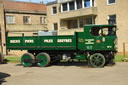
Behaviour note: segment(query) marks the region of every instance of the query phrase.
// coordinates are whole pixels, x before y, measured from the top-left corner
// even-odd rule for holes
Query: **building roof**
[[[53,2],[48,2],[47,5],[50,5],[57,4],[57,1],[51,1]]]
[[[31,11],[37,12],[41,12],[46,13],[46,5],[44,4],[32,3],[24,2],[20,2],[12,1],[4,0],[4,2],[3,2],[5,10],[9,10],[18,11],[29,11],[33,12]]]

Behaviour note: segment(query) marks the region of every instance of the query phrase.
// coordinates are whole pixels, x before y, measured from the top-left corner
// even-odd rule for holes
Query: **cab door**
[[[103,49],[107,50],[111,50],[114,49],[114,42],[116,38],[116,28],[111,26],[107,27],[102,27],[103,35],[102,41]]]
[[[102,38],[103,38],[102,34],[102,30],[100,26],[96,26],[92,27],[90,32],[91,36],[91,39],[95,39],[92,41],[94,42],[93,44],[92,42],[93,50],[101,50],[102,48]]]

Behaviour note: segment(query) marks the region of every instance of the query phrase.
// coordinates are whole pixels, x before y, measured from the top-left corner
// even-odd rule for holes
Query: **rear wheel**
[[[46,53],[39,53],[36,57],[37,62],[38,60],[37,65],[41,67],[45,67],[49,65],[51,60],[49,55]]]
[[[88,61],[90,61],[90,65],[93,67],[98,68],[103,67],[105,64],[105,59],[104,55],[103,55],[100,53],[96,53],[90,56],[90,60]]]
[[[25,66],[23,67],[28,67],[32,66],[34,58],[34,55],[30,53],[26,53],[22,56],[21,61],[21,63]]]
[[[4,59],[4,57],[2,53],[0,53],[0,64],[3,63]]]

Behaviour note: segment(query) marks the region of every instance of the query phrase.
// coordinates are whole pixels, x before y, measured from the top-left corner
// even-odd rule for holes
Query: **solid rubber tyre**
[[[51,60],[49,55],[46,53],[39,53],[36,57],[37,60],[42,60],[39,62],[37,62],[37,65],[41,67],[45,67],[49,65]]]
[[[21,59],[21,63],[22,63],[24,67],[28,67],[32,66],[33,63],[32,62],[28,62],[24,61],[28,59],[29,60],[34,60],[34,55],[30,53],[26,53],[22,55]]]
[[[91,55],[89,59],[90,65],[95,68],[100,68],[104,66],[106,61],[105,60],[104,54],[103,56],[101,53],[96,53],[92,55]]]

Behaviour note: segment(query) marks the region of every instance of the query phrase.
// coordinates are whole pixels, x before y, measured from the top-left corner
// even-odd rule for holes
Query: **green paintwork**
[[[90,56],[90,63],[92,67],[103,67],[105,63],[105,58],[102,54],[98,53],[96,53]]]
[[[28,53],[26,53],[22,56],[21,61],[21,63],[25,66],[23,67],[28,67],[32,66],[32,62],[27,62],[24,60],[32,60],[33,58],[32,54]]]
[[[38,66],[43,67],[47,66],[49,64],[50,60],[48,55],[44,53],[41,53],[37,55],[36,58],[38,60],[39,60],[41,61],[37,63]]]
[[[110,29],[113,27],[117,27],[114,25],[85,25],[84,27],[84,31],[82,32],[77,32],[73,35],[67,36],[69,35],[61,36],[34,36],[24,37],[26,36],[18,37],[7,37],[7,45],[6,45],[8,50],[72,50],[89,51],[105,51],[107,50],[116,51],[115,47],[115,43],[114,42],[117,37],[115,36],[117,35],[107,36],[103,35],[103,29],[104,27],[108,27]],[[90,33],[91,29],[91,28],[95,27],[101,28],[101,35],[99,36],[95,36]]]
[[[117,27],[114,25],[88,25],[84,26],[84,32],[78,32],[78,49],[82,50],[83,51],[102,51],[111,50],[116,51],[115,47],[115,43],[114,42],[117,37],[115,36],[117,35],[108,36],[104,36],[103,33],[101,31],[101,35],[99,36],[95,36],[90,33],[91,29],[91,28],[96,27],[97,29],[97,27],[101,28],[101,30],[103,31],[104,26],[105,27],[109,27],[107,28],[111,29],[111,27]]]
[[[77,55],[76,55],[75,59],[82,60],[86,60],[87,59],[87,55],[79,54]]]
[[[76,36],[35,36],[31,37],[32,36],[28,37],[8,37],[7,40],[7,49],[20,50],[72,50],[76,49]]]

